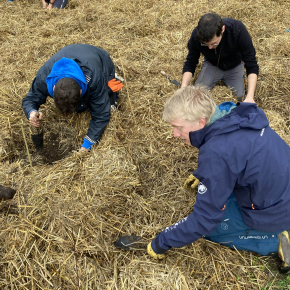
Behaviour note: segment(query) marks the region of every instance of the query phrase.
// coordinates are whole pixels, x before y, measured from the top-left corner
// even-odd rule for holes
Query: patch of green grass
[[[281,274],[278,269],[279,269],[279,266],[280,262],[278,258],[266,258],[262,264],[261,260],[256,256],[253,256],[252,261],[253,266],[258,266],[261,271],[263,271],[269,275],[269,280],[265,283],[261,289],[264,290],[276,289],[283,290],[290,290],[290,275]],[[255,275],[251,274],[248,278],[253,281],[255,280]],[[270,270],[272,274],[269,273]]]
[[[275,281],[273,284],[269,281],[265,287],[262,288],[262,290],[267,290],[271,288],[272,289],[290,290],[290,276],[279,276],[280,280]]]
[[[267,284],[261,289],[264,290],[274,289],[285,290],[290,290],[290,275],[286,275],[280,274],[278,277],[277,275],[278,279],[277,277],[274,283],[270,282],[272,281],[267,282]]]

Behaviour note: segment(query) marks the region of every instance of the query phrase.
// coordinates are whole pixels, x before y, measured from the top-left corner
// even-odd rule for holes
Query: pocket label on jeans
[[[239,239],[266,239],[270,238],[266,235],[264,236],[239,236]]]

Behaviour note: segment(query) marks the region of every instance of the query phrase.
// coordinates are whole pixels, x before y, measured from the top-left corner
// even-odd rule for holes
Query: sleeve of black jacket
[[[257,63],[256,56],[256,52],[250,35],[246,28],[242,22],[240,22],[240,26],[239,24],[240,30],[238,36],[237,43],[239,51],[240,51],[242,60],[245,64],[246,71],[247,75],[253,73],[257,75],[259,74],[259,67]]]
[[[226,161],[220,154],[208,154],[208,150],[203,150],[199,155],[199,162],[198,169],[192,174],[200,180],[194,210],[191,214],[175,224],[168,227],[155,237],[151,244],[155,253],[161,254],[173,247],[176,248],[190,244],[201,237],[210,233],[219,225],[224,215],[223,207],[233,190],[236,180],[235,168],[230,170]]]
[[[92,119],[89,124],[89,128],[87,134],[85,138],[86,139],[95,144],[99,141],[105,129],[109,122],[110,118],[110,109],[109,90],[104,78],[100,77],[98,81],[93,83],[93,87],[90,88],[89,97],[89,106]]]
[[[188,42],[188,53],[183,69],[183,73],[187,72],[191,72],[194,75],[196,67],[199,61],[200,55],[199,43],[197,39],[197,29],[195,28],[192,33],[191,37]]]
[[[32,110],[38,110],[40,106],[46,102],[46,99],[49,94],[47,88],[46,81],[46,77],[49,75],[50,71],[46,66],[42,66],[44,67],[41,67],[37,74],[32,83],[29,91],[25,98],[22,101],[22,106],[25,114],[27,118],[29,118],[28,113]]]

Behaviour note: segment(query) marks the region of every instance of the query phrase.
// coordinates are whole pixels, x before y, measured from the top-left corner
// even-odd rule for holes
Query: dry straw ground
[[[0,289],[227,289],[287,289],[288,279],[276,273],[277,265],[272,259],[245,252],[239,252],[201,240],[181,249],[171,250],[164,261],[153,261],[143,251],[128,252],[115,249],[112,243],[118,236],[126,234],[138,234],[150,239],[167,226],[176,222],[190,213],[195,200],[195,192],[189,192],[182,188],[183,182],[197,164],[198,151],[173,139],[171,129],[161,119],[163,104],[176,88],[160,74],[161,69],[180,81],[183,63],[187,53],[186,43],[201,14],[214,11],[225,17],[232,17],[243,21],[250,33],[257,51],[260,73],[256,97],[257,105],[266,110],[273,128],[289,143],[289,41],[290,33],[285,31],[290,25],[289,1],[251,0],[235,1],[191,0],[142,0],[71,0],[65,10],[43,11],[40,0],[16,0],[11,3],[2,0],[0,6],[0,47],[1,51],[0,82],[0,157],[1,161],[0,184],[18,189],[14,200],[0,203]],[[66,121],[54,111],[54,104],[50,101],[42,108],[45,115],[45,146],[51,149],[51,140],[55,139],[52,151],[55,156],[66,157],[49,165],[38,158],[30,140],[29,127],[21,107],[21,100],[29,89],[32,80],[40,67],[48,58],[62,47],[72,43],[87,43],[101,47],[109,52],[115,63],[118,73],[126,78],[126,84],[120,95],[120,109],[114,113],[100,144],[88,156],[80,158],[69,152],[78,147],[86,131],[89,116],[82,114]],[[218,86],[212,91],[216,101],[233,100],[230,90],[223,86]],[[33,162],[33,172],[30,167],[25,146],[26,139]],[[25,133],[25,140],[22,133],[22,126]]]

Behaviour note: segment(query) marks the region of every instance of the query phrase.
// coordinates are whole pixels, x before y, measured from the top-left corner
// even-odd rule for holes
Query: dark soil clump
[[[2,199],[6,200],[8,199],[12,199],[14,196],[16,192],[17,191],[13,189],[8,187],[3,187],[5,186],[0,185],[0,200]]]
[[[18,212],[18,207],[15,205],[11,205],[6,202],[5,203],[1,203],[0,206],[0,215],[6,216],[10,214],[14,215],[18,215],[19,211]]]
[[[49,165],[56,161],[60,160],[68,156],[74,148],[73,144],[69,141],[71,140],[62,140],[61,136],[57,133],[53,132],[49,132],[45,134],[44,135],[44,145],[42,150],[37,152],[33,159],[33,163],[38,163],[40,162],[44,164],[49,164]]]

